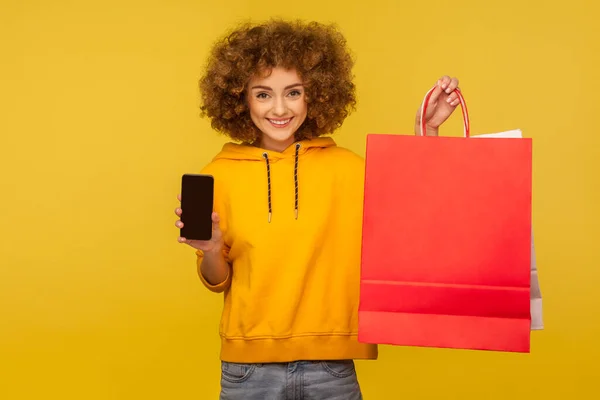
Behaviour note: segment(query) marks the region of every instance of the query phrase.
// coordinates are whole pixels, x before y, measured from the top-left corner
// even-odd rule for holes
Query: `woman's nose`
[[[278,116],[282,116],[285,115],[287,108],[283,99],[279,99],[275,101],[274,109],[273,110],[274,114]]]

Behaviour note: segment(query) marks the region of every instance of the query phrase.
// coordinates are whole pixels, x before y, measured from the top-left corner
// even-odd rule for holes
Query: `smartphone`
[[[182,176],[181,199],[181,205],[182,213],[180,218],[184,225],[180,230],[180,236],[192,240],[210,240],[212,236],[212,217],[214,198],[214,178],[212,175],[200,174],[185,174]]]

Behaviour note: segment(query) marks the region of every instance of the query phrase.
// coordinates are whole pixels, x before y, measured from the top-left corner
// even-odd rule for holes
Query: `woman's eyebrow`
[[[302,86],[302,83],[294,83],[296,84],[289,85],[285,87],[285,90],[293,88],[298,86]]]
[[[254,86],[250,89],[260,89],[272,91],[273,89],[267,86],[259,85],[255,85],[257,86]],[[296,84],[289,85],[284,88],[284,90],[289,90],[287,89],[293,88],[298,86],[302,86],[302,84],[300,83],[294,83]]]

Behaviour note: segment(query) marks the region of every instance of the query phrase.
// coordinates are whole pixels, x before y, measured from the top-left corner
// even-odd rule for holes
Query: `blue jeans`
[[[362,396],[356,373],[354,361],[350,360],[340,361],[301,361],[289,363],[245,364],[222,362],[221,387],[220,400],[362,400]]]

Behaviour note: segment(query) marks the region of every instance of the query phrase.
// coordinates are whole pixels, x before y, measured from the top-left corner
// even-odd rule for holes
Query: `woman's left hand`
[[[457,94],[455,90],[458,86],[458,79],[445,76],[437,81],[436,86],[431,95],[429,101],[426,114],[424,117],[426,125],[426,136],[437,136],[439,127],[448,119],[460,102]],[[415,126],[415,134],[419,135],[420,129],[421,107],[417,112]]]

